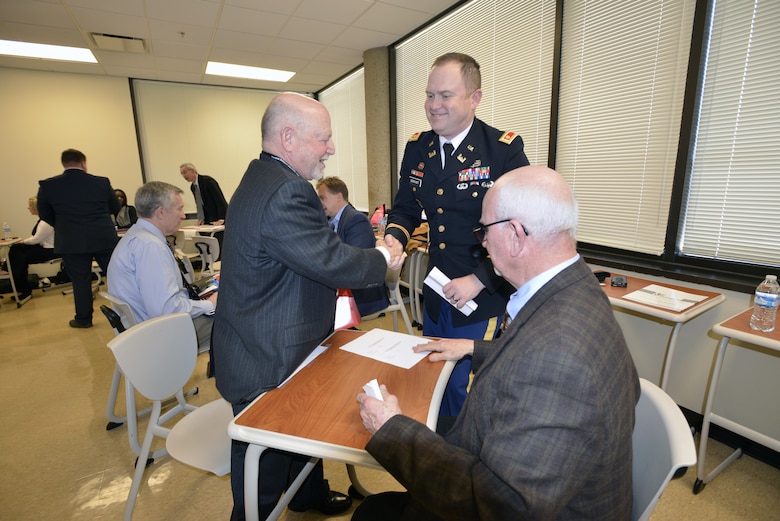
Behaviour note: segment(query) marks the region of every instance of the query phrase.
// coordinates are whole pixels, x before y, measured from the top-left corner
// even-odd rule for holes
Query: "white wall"
[[[147,181],[154,180],[168,182],[184,189],[185,212],[196,213],[195,201],[189,190],[189,185],[180,175],[179,166],[183,163],[193,163],[201,174],[215,177],[228,201],[240,182],[250,161],[259,157],[261,149],[261,120],[268,104],[277,92],[246,89],[145,81],[135,81],[135,96]]]
[[[111,178],[112,186],[125,190],[130,198],[142,183],[139,156],[127,79],[84,75],[44,72],[0,67],[0,146],[2,161],[2,189],[0,193],[0,220],[10,222],[13,235],[28,236],[36,220],[27,212],[27,199],[38,192],[38,180],[60,174],[63,170],[60,160],[60,153],[67,148],[79,148],[87,157],[88,170],[92,173]]]

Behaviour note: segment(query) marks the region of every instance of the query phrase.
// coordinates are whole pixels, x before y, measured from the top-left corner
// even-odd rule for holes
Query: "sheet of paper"
[[[448,277],[436,267],[434,267],[423,282],[432,289],[444,299],[451,304],[453,308],[468,316],[474,311],[475,311],[478,305],[472,300],[470,300],[464,304],[460,309],[445,297],[442,287],[452,280]]]
[[[675,311],[680,312],[698,303],[707,298],[705,295],[698,295],[676,290],[663,286],[652,284],[624,296],[623,298],[637,302],[654,306]]]
[[[358,338],[344,345],[340,349],[399,367],[408,369],[427,356],[428,352],[416,353],[412,350],[413,346],[430,342],[430,340],[412,335],[378,329],[374,329],[362,335]]]
[[[290,379],[302,369],[307,366],[328,348],[327,346],[321,345],[313,350],[309,355],[293,372],[289,377],[278,386],[279,389],[286,384]]]

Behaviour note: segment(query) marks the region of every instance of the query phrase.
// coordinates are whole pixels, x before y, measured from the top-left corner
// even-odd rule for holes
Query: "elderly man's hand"
[[[383,384],[379,386],[384,400],[373,399],[364,393],[357,394],[357,399],[360,409],[360,415],[364,426],[373,436],[391,417],[402,413],[396,396],[389,394],[385,385]]]
[[[434,362],[452,360],[457,361],[468,355],[473,354],[474,348],[474,341],[465,339],[443,339],[441,340],[417,345],[412,348],[416,353],[430,351],[431,353],[428,358],[430,362]]]

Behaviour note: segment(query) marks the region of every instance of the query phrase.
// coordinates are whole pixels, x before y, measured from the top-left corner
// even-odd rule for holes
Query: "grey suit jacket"
[[[582,259],[553,278],[531,298],[498,341],[476,343],[473,359],[474,383],[456,423],[443,439],[415,421],[401,415],[391,418],[368,443],[367,450],[407,488],[413,497],[402,519],[491,520],[627,520],[630,516],[632,491],[631,472],[634,408],[639,396],[638,375],[608,300]]]
[[[365,250],[344,244],[329,230],[323,208],[313,187],[282,162],[264,152],[259,159],[251,162],[229,204],[222,257],[219,299],[212,335],[212,349],[217,388],[225,399],[234,404],[250,401],[264,391],[278,386],[332,330],[335,312],[336,287],[356,288],[382,285],[387,266],[383,255],[375,249]]]

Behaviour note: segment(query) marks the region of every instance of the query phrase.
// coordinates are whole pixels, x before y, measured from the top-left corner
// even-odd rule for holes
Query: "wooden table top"
[[[256,400],[234,421],[236,425],[342,446],[363,450],[371,436],[362,424],[356,399],[365,384],[374,378],[386,385],[390,393],[398,396],[403,414],[427,424],[433,393],[445,362],[430,363],[426,358],[408,370],[341,350],[339,347],[363,334],[362,331],[344,330],[336,332],[323,342],[330,347],[282,387],[267,392]]]

